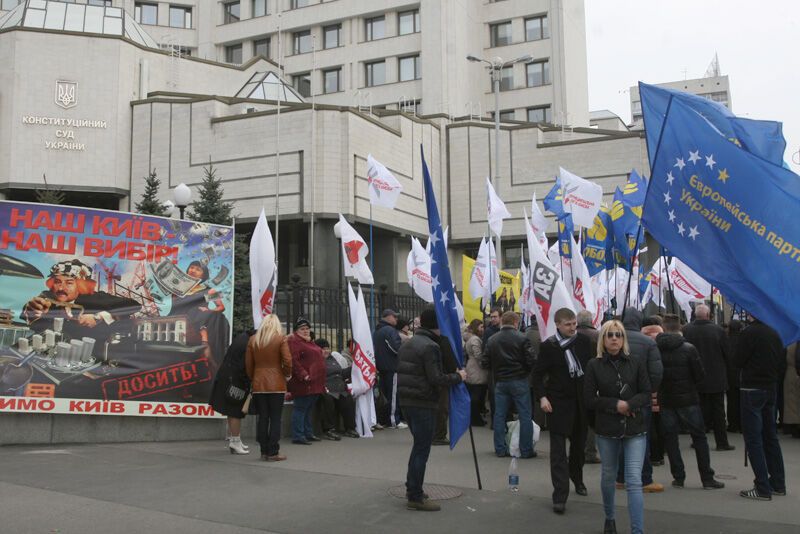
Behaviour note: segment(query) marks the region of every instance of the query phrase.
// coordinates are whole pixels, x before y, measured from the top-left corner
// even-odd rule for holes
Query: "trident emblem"
[[[55,103],[66,110],[77,105],[77,101],[76,96],[77,82],[65,81],[60,80],[56,82]]]

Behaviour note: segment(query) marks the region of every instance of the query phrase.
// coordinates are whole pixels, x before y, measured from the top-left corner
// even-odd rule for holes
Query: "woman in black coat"
[[[601,488],[605,513],[604,533],[616,533],[614,495],[620,451],[624,448],[625,476],[628,498],[628,508],[632,533],[643,533],[643,498],[641,476],[647,441],[645,422],[641,409],[651,402],[650,382],[645,362],[637,358],[631,358],[625,329],[620,321],[608,321],[603,326],[600,333],[596,358],[589,362],[584,379],[584,392],[586,408],[594,413],[594,428],[602,465]]]
[[[236,336],[226,352],[225,357],[217,373],[213,385],[209,405],[217,412],[227,416],[227,428],[229,447],[232,454],[247,454],[250,449],[240,439],[241,420],[246,416],[242,409],[250,389],[250,382],[245,369],[245,354],[250,337],[254,334],[256,330],[249,330]]]

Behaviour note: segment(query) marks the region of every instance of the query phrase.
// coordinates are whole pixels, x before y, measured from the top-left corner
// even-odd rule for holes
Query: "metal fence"
[[[286,332],[291,332],[294,322],[301,316],[309,321],[316,338],[325,338],[330,342],[334,350],[341,350],[351,335],[350,312],[346,285],[339,288],[329,288],[302,286],[297,279],[287,285],[279,285],[276,294],[274,311],[284,323]],[[397,312],[402,319],[411,320],[418,315],[427,304],[415,295],[401,295],[388,292],[386,286],[378,286],[372,295],[368,286],[363,289],[371,330],[380,318],[381,311],[390,308]],[[249,288],[242,288],[242,293],[246,293],[249,302]]]

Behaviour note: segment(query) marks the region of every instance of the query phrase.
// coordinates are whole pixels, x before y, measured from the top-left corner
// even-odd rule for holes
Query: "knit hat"
[[[311,325],[310,322],[306,319],[301,317],[299,318],[298,318],[294,325],[293,330],[293,331],[297,331],[299,329],[304,326],[308,326],[310,329]]]
[[[438,329],[439,327],[438,322],[434,308],[426,308],[421,312],[420,317],[420,327],[430,330]]]

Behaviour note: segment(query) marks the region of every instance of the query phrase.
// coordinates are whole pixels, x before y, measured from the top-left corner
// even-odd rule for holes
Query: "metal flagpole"
[[[314,260],[315,256],[315,190],[316,163],[316,154],[317,150],[316,143],[317,126],[316,121],[315,98],[316,58],[316,36],[312,36],[312,62],[311,81],[310,85],[311,91],[311,121],[312,125],[311,138],[311,161],[310,224],[309,253],[309,276],[310,286],[314,288],[315,280],[315,264]]]
[[[375,254],[373,246],[373,226],[372,203],[370,200],[369,216],[370,222],[370,229],[369,234],[370,238],[370,242],[369,246],[370,250],[370,268],[373,278],[373,283],[370,288],[370,316],[371,326],[374,327],[376,323],[375,322],[374,297],[374,258]]]
[[[469,431],[470,439],[473,456],[473,459],[475,467],[478,486],[478,490],[482,490],[482,485],[477,457],[473,433],[472,425],[470,422]]]
[[[279,208],[280,186],[280,115],[285,88],[283,85],[283,57],[280,12],[278,15],[278,57],[279,71],[281,75],[279,78],[280,82],[277,93],[276,136],[276,152],[275,175],[275,264],[279,265]]]
[[[669,273],[669,269],[668,264],[665,270],[667,281],[669,296],[669,309],[670,313],[674,313],[674,306],[675,308],[674,299],[674,295],[672,289]],[[662,251],[663,253],[663,246]]]
[[[658,271],[657,271],[659,279],[659,287],[658,304],[659,310],[662,306],[662,297],[663,289],[660,284],[662,283],[661,276],[663,261],[663,256],[660,256],[658,262]],[[651,289],[652,287],[652,279],[651,281]]]

